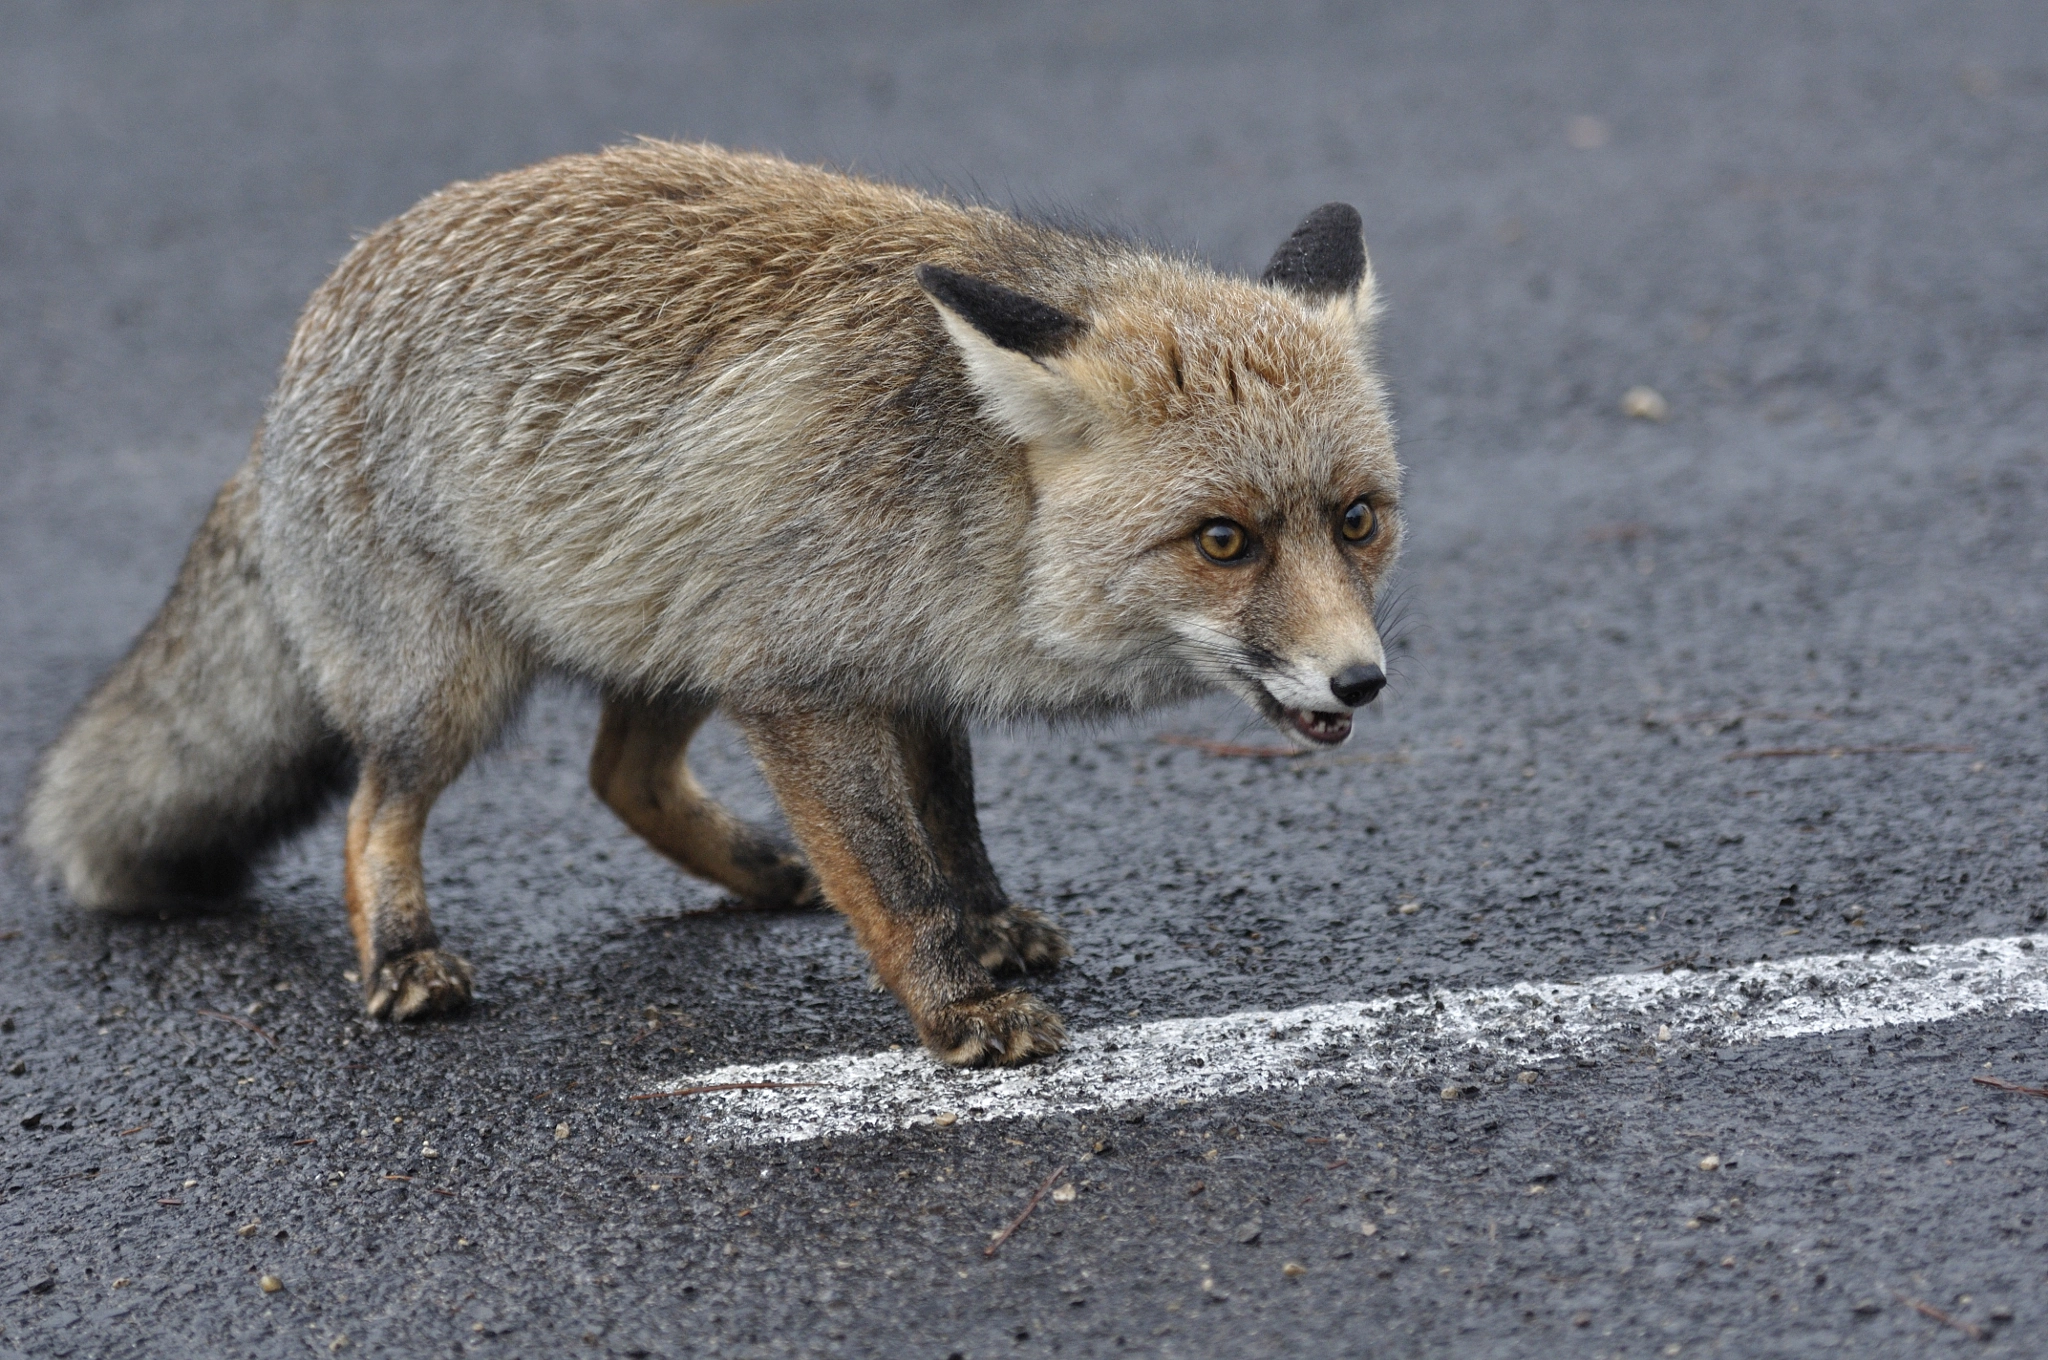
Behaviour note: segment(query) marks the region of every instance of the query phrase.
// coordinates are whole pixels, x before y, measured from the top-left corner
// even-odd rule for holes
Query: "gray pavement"
[[[1081,956],[1041,989],[1076,1026],[2039,932],[2048,920],[2048,392],[2048,12],[2027,3],[1240,5],[10,3],[0,20],[0,804],[17,803],[33,756],[155,607],[213,489],[240,459],[299,305],[351,239],[442,183],[648,132],[773,149],[1025,206],[1058,203],[1247,270],[1316,202],[1358,203],[1383,288],[1412,524],[1393,687],[1340,758],[1261,763],[1159,744],[1160,732],[1264,739],[1222,701],[1110,729],[982,735],[983,824],[1006,882],[1068,924]],[[558,689],[441,803],[427,847],[438,923],[479,969],[480,1006],[460,1022],[391,1029],[358,1018],[330,823],[281,858],[245,909],[178,921],[85,920],[11,866],[0,897],[0,1356],[549,1355],[2041,1355],[2048,1328],[2048,1102],[1969,1080],[2048,1081],[2042,1015],[1998,1016],[1724,1050],[1665,1045],[1590,1066],[1432,1073],[1421,1081],[733,1151],[698,1146],[687,1102],[626,1100],[721,1064],[883,1049],[910,1036],[834,917],[733,914],[636,843],[583,788],[594,703]],[[768,801],[728,731],[703,752],[704,778],[758,814]],[[983,1245],[1062,1164],[1079,1194],[1040,1208],[992,1260]],[[1762,749],[1969,747],[1961,751],[1748,759]],[[1669,398],[1661,424],[1619,414],[1633,384]]]

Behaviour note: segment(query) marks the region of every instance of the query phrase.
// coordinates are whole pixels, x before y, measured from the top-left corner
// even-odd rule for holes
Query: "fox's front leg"
[[[963,937],[967,948],[994,974],[1046,969],[1071,956],[1072,950],[1062,930],[1041,912],[1012,904],[1000,884],[981,837],[975,805],[971,751],[964,725],[952,720],[933,718],[905,723],[904,736],[919,814],[963,911]]]
[[[760,907],[817,906],[818,888],[802,858],[779,837],[741,821],[712,800],[687,767],[685,756],[691,739],[712,708],[677,700],[660,702],[620,695],[607,698],[590,766],[591,784],[602,799],[636,832],[686,870],[728,888],[743,904]]]
[[[1051,1009],[1025,992],[999,988],[969,942],[961,890],[949,874],[920,812],[917,746],[905,721],[883,714],[779,710],[735,713],[830,903],[847,916],[882,980],[907,1008],[925,1045],[942,1060],[959,1065],[1014,1064],[1059,1050],[1065,1029]]]
[[[350,806],[346,836],[345,899],[360,961],[366,1008],[372,1017],[404,1020],[423,1018],[460,1009],[470,1001],[472,978],[468,962],[438,949],[439,937],[428,913],[420,855],[425,822],[440,786],[422,787],[417,780],[406,778],[393,763],[373,757],[365,758],[359,783]]]

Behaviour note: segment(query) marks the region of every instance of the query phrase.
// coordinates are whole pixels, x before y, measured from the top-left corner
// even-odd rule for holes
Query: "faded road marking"
[[[1661,1049],[1740,1046],[1775,1039],[1933,1022],[1979,1013],[2006,1014],[2048,1010],[2048,934],[1924,946],[1908,951],[1795,958],[1718,971],[1615,974],[1579,983],[1534,983],[1107,1027],[1076,1034],[1058,1059],[1019,1069],[963,1071],[942,1067],[919,1049],[724,1068],[693,1075],[676,1084],[818,1083],[804,1088],[727,1090],[687,1098],[681,1127],[702,1142],[757,1144],[872,1133],[924,1122],[946,1112],[965,1122],[1201,1101],[1262,1091],[1419,1077],[1432,1071],[1465,1082],[1476,1058],[1499,1080],[1519,1069]]]

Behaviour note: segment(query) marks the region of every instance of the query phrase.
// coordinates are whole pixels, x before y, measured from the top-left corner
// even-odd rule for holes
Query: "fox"
[[[456,1013],[473,998],[473,972],[432,923],[421,862],[422,832],[437,796],[506,729],[539,677],[564,675],[602,698],[588,778],[596,796],[656,851],[750,907],[835,908],[936,1059],[954,1065],[1020,1064],[1061,1050],[1059,1014],[1015,980],[1071,956],[1060,926],[1004,892],[977,825],[969,726],[1105,720],[1224,690],[1304,750],[1339,745],[1387,681],[1375,611],[1404,533],[1392,421],[1374,350],[1375,284],[1356,208],[1337,202],[1310,211],[1255,281],[1131,240],[762,154],[645,139],[441,189],[357,241],[303,309],[247,459],[219,491],[159,612],[40,758],[22,816],[22,844],[79,908],[106,913],[173,908],[243,894],[263,856],[347,795],[341,889],[369,1017],[407,1022]],[[694,733],[716,712],[737,727],[785,818],[789,835],[737,819],[705,791],[685,758]]]

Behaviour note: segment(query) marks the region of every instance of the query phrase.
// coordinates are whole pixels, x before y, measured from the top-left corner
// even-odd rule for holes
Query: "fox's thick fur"
[[[765,156],[646,141],[442,190],[362,240],[308,303],[250,458],[222,490],[161,613],[45,756],[26,811],[24,842],[86,908],[133,909],[236,891],[253,860],[353,779],[345,890],[373,1015],[430,1015],[468,1000],[468,965],[438,948],[418,864],[419,834],[435,797],[496,734],[542,672],[581,676],[607,697],[590,776],[599,794],[661,851],[755,903],[825,899],[842,911],[933,1049],[953,1062],[1020,1061],[1059,1046],[1059,1020],[1026,993],[999,989],[990,971],[1051,964],[1067,952],[1056,926],[1004,898],[975,829],[966,723],[1126,712],[1225,686],[1302,740],[1338,740],[1382,680],[1371,604],[1399,544],[1398,469],[1368,342],[1373,292],[1354,213],[1335,204],[1305,221],[1259,283],[1227,278],[1186,260]],[[724,814],[682,764],[690,733],[715,708],[741,725],[803,852]]]

